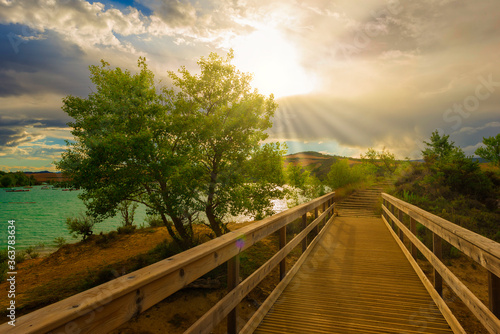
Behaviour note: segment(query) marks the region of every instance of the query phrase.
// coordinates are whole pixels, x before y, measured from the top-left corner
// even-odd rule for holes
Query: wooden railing
[[[434,288],[442,296],[442,285],[443,279],[453,292],[460,298],[490,333],[500,333],[500,322],[498,318],[500,314],[500,244],[496,242],[454,224],[446,220],[387,194],[382,193],[383,205],[383,218],[387,224],[391,225],[393,230],[397,232],[400,240],[404,241],[405,236],[411,243],[411,256],[416,259],[418,249],[434,268]],[[442,257],[442,239],[447,242],[488,270],[489,280],[489,308],[482,303],[441,261]],[[421,242],[416,235],[416,222],[421,224],[431,231],[433,238],[433,247],[432,251]],[[409,217],[410,230],[403,222],[405,215]]]
[[[146,310],[218,266],[228,261],[228,286],[232,289],[228,294],[189,329],[188,333],[207,333],[227,316],[229,333],[235,333],[237,328],[235,308],[251,290],[279,264],[281,279],[288,278],[295,270],[286,271],[285,257],[292,249],[301,243],[303,252],[307,249],[307,236],[314,228],[319,232],[320,223],[324,221],[331,222],[335,206],[333,202],[334,192],[229,233],[184,252],[108,282],[21,317],[17,319],[15,327],[6,324],[0,325],[0,333],[80,333],[106,333],[125,323],[133,317]],[[280,233],[280,250],[268,261],[244,281],[239,284],[239,253],[245,250],[276,231]],[[302,232],[286,243],[286,225],[302,217]],[[308,225],[306,217],[309,212],[313,212],[315,220]],[[318,215],[320,207],[324,213]]]

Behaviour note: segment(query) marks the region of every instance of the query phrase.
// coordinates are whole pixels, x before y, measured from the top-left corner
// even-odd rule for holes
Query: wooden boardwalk
[[[315,247],[295,276],[254,333],[422,333],[453,333],[423,284],[384,223],[381,218],[358,218],[341,216],[336,219],[324,236]]]

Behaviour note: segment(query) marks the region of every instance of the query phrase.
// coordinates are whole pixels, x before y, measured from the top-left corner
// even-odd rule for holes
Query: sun
[[[247,35],[236,37],[232,44],[235,57],[233,61],[237,68],[245,72],[252,72],[254,78],[252,82],[252,86],[258,89],[260,93],[267,95],[273,93],[276,98],[287,96],[305,94],[314,90],[316,81],[314,75],[306,71],[301,64],[299,54],[297,48],[284,37],[276,28],[270,27],[261,27]]]

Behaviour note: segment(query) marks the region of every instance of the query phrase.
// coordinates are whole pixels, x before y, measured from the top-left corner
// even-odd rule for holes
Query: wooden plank
[[[382,197],[386,199],[402,210],[411,217],[419,222],[438,235],[446,241],[474,260],[488,270],[500,278],[500,244],[490,239],[484,237],[450,222],[442,218],[425,211],[415,206],[405,202],[382,192]]]
[[[219,322],[223,320],[226,315],[241,302],[246,295],[253,289],[279,264],[281,260],[285,258],[288,253],[301,243],[301,242],[330,211],[330,209],[310,224],[294,238],[282,249],[278,252],[262,266],[232,290],[187,330],[183,333],[188,334],[205,334],[210,332]]]
[[[448,285],[472,312],[490,333],[500,333],[500,321],[475,295],[449,270],[419,239],[406,229],[406,228],[394,215],[384,208],[390,217],[399,227],[404,229],[406,235],[412,243],[414,243],[420,251],[437,271]]]
[[[65,331],[65,328],[73,328],[81,334],[88,333],[106,333],[126,322],[139,313],[144,311],[226,261],[240,252],[250,247],[262,239],[334,197],[334,193],[330,193],[321,197],[217,238],[184,252],[99,286],[18,318],[15,327],[5,324],[0,325],[0,333],[44,333],[54,330]],[[245,242],[240,246],[236,243],[245,235]]]
[[[452,312],[442,298],[441,299],[442,295],[438,294],[429,280],[418,264],[415,260],[412,254],[406,249],[405,245],[401,242],[392,230],[387,220],[383,217],[384,222],[401,249],[408,260],[417,274],[436,305],[439,309],[455,334],[467,334],[463,328]],[[404,234],[406,230],[402,230]]]
[[[267,313],[271,307],[272,307],[283,291],[293,278],[309,255],[311,251],[316,244],[324,235],[334,220],[335,216],[331,216],[327,222],[316,238],[312,242],[308,249],[301,256],[295,264],[287,274],[284,280],[280,282],[268,297],[242,329],[239,334],[249,334],[253,333]]]
[[[364,219],[341,217],[335,220],[307,258],[299,271],[267,314],[254,333],[326,333],[367,333],[451,333],[452,331],[388,231],[381,219],[373,218]]]

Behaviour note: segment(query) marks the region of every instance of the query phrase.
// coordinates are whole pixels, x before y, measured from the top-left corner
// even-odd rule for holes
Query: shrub
[[[54,240],[54,244],[59,248],[67,244],[66,241],[67,240],[63,237],[56,237]]]
[[[116,231],[112,231],[104,235],[102,232],[96,237],[95,244],[101,247],[101,248],[105,248],[110,247],[112,241],[116,239],[117,239],[118,234]]]
[[[35,259],[39,257],[39,253],[37,252],[35,247],[31,246],[29,246],[25,251],[25,252],[31,259]]]
[[[86,240],[90,236],[93,234],[93,228],[96,222],[96,220],[91,217],[81,214],[77,217],[67,218],[66,223],[68,229],[74,238],[77,238],[78,234],[82,236],[82,240]]]
[[[336,189],[348,185],[360,182],[366,181],[373,177],[375,173],[376,167],[367,163],[359,164],[350,167],[348,161],[344,159],[345,160],[340,160],[332,164],[331,168],[327,176],[327,180],[328,184],[332,189]]]
[[[170,257],[179,253],[182,252],[182,251],[178,244],[173,242],[169,242],[166,240],[157,245],[151,252],[151,255],[157,255],[160,259],[164,259]]]
[[[123,225],[125,226],[118,227],[117,231],[119,235],[120,234],[131,234],[136,230],[136,226],[134,225]]]
[[[149,225],[151,227],[156,228],[154,227],[159,227],[164,226],[164,224],[161,218],[157,216],[152,215],[148,215],[146,219],[146,221]]]

